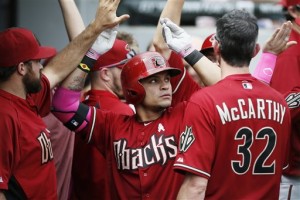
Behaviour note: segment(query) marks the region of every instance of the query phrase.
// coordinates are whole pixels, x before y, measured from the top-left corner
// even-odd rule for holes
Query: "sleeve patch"
[[[187,125],[185,131],[181,133],[180,138],[179,150],[182,152],[186,152],[188,149],[192,144],[195,140],[195,137],[192,131],[192,127],[189,127]]]
[[[300,93],[293,93],[289,94],[286,98],[286,101],[290,109],[291,108],[296,108],[300,106]]]

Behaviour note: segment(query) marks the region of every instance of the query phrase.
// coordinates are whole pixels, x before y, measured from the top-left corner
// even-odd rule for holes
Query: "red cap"
[[[215,37],[215,32],[214,34],[209,35],[204,41],[202,44],[202,46],[200,50],[201,51],[208,49],[213,48],[213,42],[212,44],[213,40],[214,35]]]
[[[25,62],[25,61],[42,59],[47,58],[54,56],[56,52],[55,48],[49,47],[40,46],[36,38],[33,33],[29,30],[22,28],[10,28],[0,32],[0,67],[7,67],[14,66],[21,62]]]
[[[287,7],[292,6],[299,4],[300,4],[300,0],[281,0],[280,3],[283,7]]]
[[[101,69],[103,68],[116,67],[121,68],[125,65],[128,60],[128,59],[132,58],[135,54],[130,48],[128,44],[124,41],[122,40],[116,39],[112,48],[107,52],[99,57],[96,62],[95,65],[92,69],[92,71],[96,71]]]

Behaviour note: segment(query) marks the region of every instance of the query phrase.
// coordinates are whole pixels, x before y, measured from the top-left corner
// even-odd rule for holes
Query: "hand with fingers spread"
[[[277,55],[279,54],[291,46],[297,44],[297,42],[295,41],[289,41],[289,37],[291,32],[292,24],[290,21],[286,21],[288,22],[283,23],[281,27],[276,30],[271,37],[266,43],[263,48],[263,52],[266,53],[271,53]]]
[[[99,6],[96,13],[96,16],[95,20],[96,24],[100,25],[100,27],[105,29],[110,28],[112,28],[116,26],[129,18],[129,15],[127,14],[122,15],[118,17],[116,15],[116,11],[120,2],[120,0],[99,0]]]

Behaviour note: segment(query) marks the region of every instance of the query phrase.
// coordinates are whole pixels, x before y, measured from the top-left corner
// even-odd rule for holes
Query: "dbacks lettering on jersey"
[[[145,146],[140,148],[131,148],[127,147],[127,139],[122,139],[113,143],[115,156],[118,167],[118,169],[123,170],[135,170],[139,168],[139,167],[143,168],[147,167],[151,165],[158,164],[164,165],[168,160],[176,157],[177,153],[177,142],[175,136],[171,136],[167,137],[164,135],[159,136],[155,134],[151,136],[149,143]]]
[[[238,99],[235,105],[231,101],[230,104],[232,106],[228,106],[225,101],[222,103],[222,107],[218,105],[216,105],[222,124],[224,124],[227,122],[235,121],[243,119],[263,119],[272,120],[282,124],[284,117],[286,109],[285,106],[277,102],[271,100],[265,99],[256,99],[256,101],[251,99]]]
[[[41,149],[41,164],[45,164],[52,160],[53,158],[53,154],[51,142],[49,138],[48,138],[46,133],[48,133],[48,135],[50,135],[50,131],[46,129],[45,130],[41,132],[37,139],[40,143]]]

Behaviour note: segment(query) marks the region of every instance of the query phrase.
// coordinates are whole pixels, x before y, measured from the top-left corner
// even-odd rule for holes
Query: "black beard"
[[[26,74],[23,78],[23,83],[25,87],[26,92],[29,93],[36,93],[40,91],[42,87],[40,81],[40,79],[35,77],[32,72],[31,70],[30,72]]]

